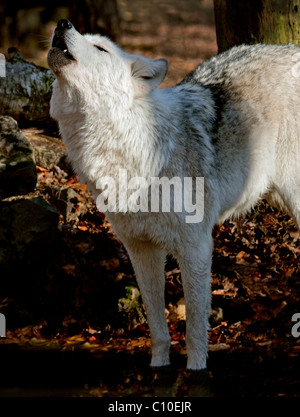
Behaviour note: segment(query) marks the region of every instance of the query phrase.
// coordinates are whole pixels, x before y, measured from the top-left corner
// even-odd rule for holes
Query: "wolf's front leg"
[[[212,238],[208,238],[200,244],[194,245],[189,244],[181,251],[178,257],[179,265],[181,270],[186,308],[186,342],[188,359],[187,364],[187,369],[198,370],[206,368],[206,363],[208,351],[208,339],[209,317],[211,305],[211,281],[210,277],[212,245]]]
[[[169,358],[170,340],[165,313],[165,299],[164,295],[165,285],[164,267],[166,258],[166,252],[149,242],[139,241],[134,241],[124,242],[133,266],[136,276],[137,281],[145,308],[151,336],[152,348],[152,355],[151,366],[155,367],[169,365]]]

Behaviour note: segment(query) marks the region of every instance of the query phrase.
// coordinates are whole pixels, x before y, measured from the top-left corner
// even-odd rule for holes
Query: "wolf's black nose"
[[[65,19],[62,19],[60,20],[59,20],[57,25],[57,29],[62,30],[66,29],[70,29],[74,26],[72,24],[69,20]]]

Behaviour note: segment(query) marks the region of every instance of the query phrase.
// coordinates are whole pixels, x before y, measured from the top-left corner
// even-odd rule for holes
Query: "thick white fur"
[[[96,186],[98,178],[109,176],[118,179],[119,169],[127,169],[129,177],[205,177],[205,207],[204,220],[197,224],[186,224],[184,213],[107,213],[115,231],[126,247],[132,262],[147,314],[152,340],[152,366],[169,365],[169,335],[164,312],[164,266],[166,254],[171,253],[177,258],[181,269],[187,312],[187,325],[186,338],[188,357],[187,367],[191,369],[205,369],[208,346],[207,330],[210,307],[210,274],[212,246],[212,229],[215,223],[230,216],[239,214],[253,207],[261,196],[266,195],[284,207],[300,225],[300,140],[300,80],[291,72],[300,49],[295,46],[241,46],[208,61],[200,66],[179,85],[169,89],[156,89],[167,73],[166,60],[151,60],[126,53],[105,37],[88,35],[82,36],[73,28],[65,32],[65,40],[69,51],[76,60],[60,67],[55,64],[55,55],[48,61],[56,75],[51,102],[51,116],[58,121],[62,137],[67,146],[69,158],[81,181],[86,182],[97,198],[99,191]],[[97,50],[95,44],[106,49],[108,53]]]

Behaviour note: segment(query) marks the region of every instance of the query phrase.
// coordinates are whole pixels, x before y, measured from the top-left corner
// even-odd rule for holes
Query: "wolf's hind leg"
[[[299,181],[291,184],[291,183],[283,185],[278,189],[277,187],[277,192],[270,196],[268,199],[272,205],[277,206],[287,212],[293,219],[299,230],[300,228],[300,174],[299,177]]]
[[[300,120],[297,118],[297,134],[293,131],[289,138],[284,141],[281,145],[281,147],[278,151],[278,155],[276,163],[277,165],[277,173],[274,182],[275,196],[279,194],[279,202],[282,202],[283,209],[294,219],[296,225],[300,230],[300,136]]]
[[[291,215],[299,230],[300,228],[300,180],[299,182],[299,186],[297,190],[294,190],[294,192],[290,190],[288,194],[286,192],[282,195],[284,199],[284,201],[288,209],[288,213]]]

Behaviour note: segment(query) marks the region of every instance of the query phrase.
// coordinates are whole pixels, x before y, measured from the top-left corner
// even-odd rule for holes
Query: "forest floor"
[[[38,186],[32,196],[41,196],[53,205],[53,189],[60,187],[73,189],[77,194],[72,203],[72,216],[68,219],[65,212],[60,212],[59,234],[57,244],[42,271],[32,271],[31,283],[24,277],[12,278],[14,284],[5,298],[0,299],[0,306],[6,307],[8,324],[7,337],[0,340],[1,365],[0,396],[163,396],[178,397],[212,395],[218,397],[300,397],[299,363],[300,339],[292,335],[293,315],[300,312],[300,263],[300,234],[289,217],[270,207],[264,201],[248,216],[216,226],[214,232],[215,244],[212,275],[212,309],[207,379],[203,381],[201,377],[186,371],[185,320],[180,272],[176,260],[169,258],[166,265],[166,311],[172,343],[172,368],[159,371],[150,369],[150,344],[148,328],[132,268],[125,250],[103,215],[97,211],[90,194],[70,170],[57,167],[38,167]],[[205,59],[217,53],[212,7],[212,2],[207,0],[161,1],[122,0],[123,26],[123,47],[129,51],[153,57],[166,57],[169,62],[169,74],[163,86],[168,87],[179,81],[191,70]],[[22,129],[26,136],[39,135],[49,138],[48,133],[38,127]]]

